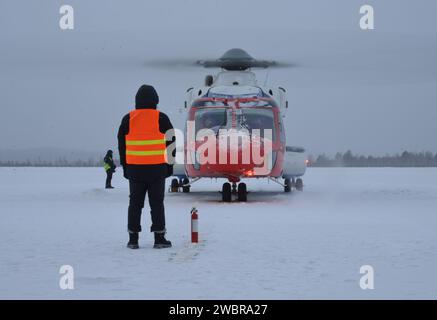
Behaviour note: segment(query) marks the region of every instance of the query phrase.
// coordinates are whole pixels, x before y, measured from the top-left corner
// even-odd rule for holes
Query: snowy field
[[[140,237],[140,250],[127,250],[126,220],[128,199],[128,185],[118,170],[113,181],[116,190],[105,190],[103,168],[0,168],[0,298],[55,299],[273,299],[348,298],[354,299],[437,298],[437,169],[380,169],[310,168],[305,177],[305,190],[301,193],[283,194],[279,185],[260,181],[248,181],[249,203],[219,203],[221,181],[200,181],[194,185],[191,194],[166,194],[168,238],[173,242],[173,248],[158,250],[152,248],[152,234],[144,231]],[[75,290],[61,290],[59,286],[59,267],[70,264],[74,269]],[[194,204],[199,208],[200,245],[190,245],[190,209]],[[362,290],[359,285],[361,265],[372,265],[375,272],[375,290]],[[146,209],[143,218],[143,229],[147,231],[151,222]]]

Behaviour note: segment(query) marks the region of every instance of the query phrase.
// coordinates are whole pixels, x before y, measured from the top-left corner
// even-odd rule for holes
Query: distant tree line
[[[53,161],[40,160],[40,159],[36,160],[16,161],[8,160],[10,161],[0,161],[0,167],[99,167],[103,165],[102,160],[89,159],[87,160],[68,160],[65,158],[60,158]]]
[[[378,156],[353,154],[349,149],[347,152],[343,153],[337,152],[333,158],[329,157],[324,154],[322,154],[316,157],[312,156],[309,157],[309,165],[315,167],[437,167],[437,154],[428,151],[426,152],[411,152],[405,151],[401,154]]]
[[[323,154],[317,156],[309,155],[309,166],[316,167],[437,167],[437,155],[430,152],[411,152],[405,151],[401,154],[378,156],[353,154],[349,149],[346,153],[337,152],[333,158]],[[17,161],[0,161],[0,167],[99,167],[103,166],[102,160],[91,159],[85,160],[69,160],[65,158],[60,158],[53,161],[48,161],[39,159],[35,160]],[[118,161],[115,161],[118,166]]]

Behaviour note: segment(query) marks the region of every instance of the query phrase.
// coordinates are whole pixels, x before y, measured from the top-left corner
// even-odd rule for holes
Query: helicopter
[[[179,192],[188,193],[195,182],[203,178],[224,178],[229,180],[222,185],[221,193],[223,202],[231,202],[235,194],[237,201],[243,202],[247,201],[248,188],[243,179],[268,179],[275,182],[283,188],[284,192],[303,191],[303,182],[302,177],[305,173],[308,161],[304,147],[287,146],[284,122],[288,107],[285,88],[279,87],[275,88],[259,84],[252,69],[284,66],[276,61],[257,60],[242,49],[235,48],[228,50],[217,60],[200,60],[195,64],[208,68],[218,68],[222,69],[215,75],[207,75],[203,86],[191,87],[187,90],[183,109],[186,115],[187,123],[191,128],[185,130],[184,146],[177,148],[177,153],[182,153],[184,162],[174,164],[173,177],[170,187],[170,192]],[[209,148],[204,148],[207,139]],[[189,139],[192,133],[193,139]]]

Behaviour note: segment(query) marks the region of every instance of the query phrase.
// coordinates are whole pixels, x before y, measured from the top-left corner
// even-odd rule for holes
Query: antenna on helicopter
[[[205,86],[209,87],[212,86],[212,85],[214,81],[214,77],[211,75],[207,75],[205,78]]]

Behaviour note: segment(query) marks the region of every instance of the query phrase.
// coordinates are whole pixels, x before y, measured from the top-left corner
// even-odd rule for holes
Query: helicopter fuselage
[[[194,132],[204,129],[217,130],[213,134],[217,137],[215,155],[216,159],[208,162],[199,161],[199,151],[205,143],[204,139],[197,139],[193,147],[186,143],[184,148],[185,162],[185,173],[189,178],[209,177],[213,178],[222,177],[226,178],[231,182],[238,182],[241,178],[281,177],[283,173],[284,157],[286,150],[286,138],[283,120],[288,106],[285,95],[285,90],[281,88],[262,87],[257,84],[255,73],[248,70],[233,71],[223,70],[210,80],[209,86],[188,89],[185,105],[187,112],[187,121],[193,122],[196,128]],[[265,171],[255,170],[261,165],[254,160],[254,145],[258,136],[253,134],[253,130],[271,130],[269,169]],[[240,141],[237,145],[220,146],[219,142],[227,133],[219,134],[218,129],[222,130],[234,131],[239,138],[249,142],[245,144]],[[209,124],[203,122],[207,117],[212,118]],[[260,154],[264,155],[265,150],[259,150]],[[264,136],[259,137],[263,145]],[[241,120],[251,123],[245,125]],[[248,154],[246,161],[242,159]],[[238,158],[238,162],[230,160]],[[249,138],[245,140],[244,134]]]
[[[281,177],[283,165],[285,148],[285,134],[279,109],[274,100],[270,98],[202,98],[194,101],[189,111],[188,121],[194,125],[193,137],[186,141],[196,141],[192,144],[185,143],[185,169],[188,177],[208,177],[212,178],[225,177],[231,182],[239,182],[241,178]]]
[[[284,122],[288,105],[285,89],[258,85],[255,73],[250,68],[266,68],[278,65],[274,61],[256,60],[241,49],[230,49],[220,59],[201,61],[197,63],[207,68],[223,68],[219,74],[206,76],[204,86],[188,88],[184,106],[187,120],[183,147],[177,147],[177,154],[183,155],[183,164],[176,162],[173,175],[180,179],[172,179],[170,190],[177,193],[180,187],[185,192],[189,192],[192,183],[201,178],[225,178],[229,180],[222,187],[222,197],[224,202],[231,202],[231,193],[238,194],[238,201],[247,201],[247,191],[245,182],[238,183],[241,179],[252,178],[268,178],[283,186],[286,193],[294,189],[302,190],[303,184],[301,177],[306,171],[306,156],[304,148],[287,146]],[[284,183],[280,182],[278,178],[284,178]]]

